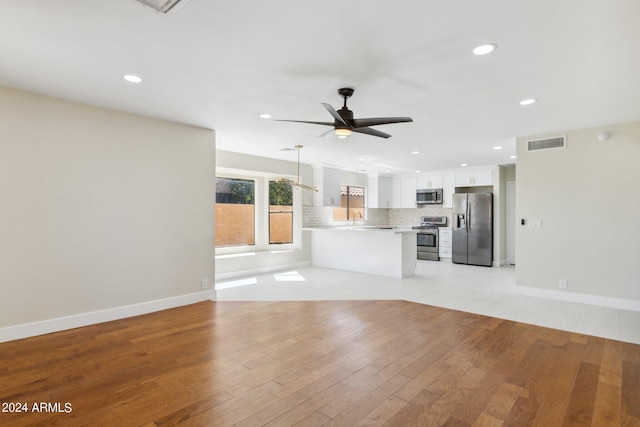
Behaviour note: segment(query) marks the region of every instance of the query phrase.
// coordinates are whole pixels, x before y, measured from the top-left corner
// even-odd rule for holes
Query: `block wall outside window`
[[[216,228],[215,243],[216,247],[251,245],[255,245],[255,182],[252,180],[218,177],[216,181]]]
[[[274,181],[269,181],[269,244],[288,244],[293,243],[293,190],[291,184]]]
[[[333,209],[333,220],[359,220],[361,221],[365,219],[365,206],[364,189],[363,187],[349,186],[342,185],[341,188],[341,206]]]

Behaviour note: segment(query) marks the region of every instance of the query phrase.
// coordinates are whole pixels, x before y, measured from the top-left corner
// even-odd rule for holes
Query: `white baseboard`
[[[205,291],[157,300],[86,313],[6,327],[0,328],[0,342],[4,342],[46,334],[104,322],[140,315],[209,300],[216,300],[216,290]]]
[[[575,293],[545,289],[534,288],[516,285],[515,288],[516,293],[528,296],[562,301],[592,305],[632,311],[640,312],[640,301],[586,294]]]
[[[311,266],[311,260],[287,264],[280,264],[272,266],[243,270],[235,271],[224,273],[218,273],[214,276],[216,281],[246,277],[251,275],[255,275],[291,269],[307,267]]]

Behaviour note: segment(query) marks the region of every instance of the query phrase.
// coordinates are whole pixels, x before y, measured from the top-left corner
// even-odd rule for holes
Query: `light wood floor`
[[[71,406],[71,412],[12,413],[0,412],[0,425],[201,426],[441,426],[640,426],[640,346],[404,301],[315,301],[311,302],[207,302],[123,320],[53,334],[0,344],[0,401],[7,410],[9,403],[27,403],[30,412],[38,402]]]

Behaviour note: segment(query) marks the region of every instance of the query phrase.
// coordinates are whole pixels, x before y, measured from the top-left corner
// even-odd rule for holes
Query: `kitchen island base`
[[[359,228],[334,229],[309,229],[311,237],[311,257],[313,266],[329,268],[400,278],[412,276],[415,272],[417,255],[416,242],[416,231],[406,230]]]

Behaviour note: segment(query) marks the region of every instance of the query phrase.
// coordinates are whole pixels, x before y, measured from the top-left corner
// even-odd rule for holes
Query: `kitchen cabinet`
[[[417,181],[417,177],[406,177],[402,178],[398,177],[392,179],[392,208],[415,208]]]
[[[367,206],[370,208],[392,208],[392,178],[381,176],[369,176],[368,183]]]
[[[341,170],[327,167],[319,167],[314,169],[314,185],[319,186],[319,191],[314,194],[314,205],[319,206],[340,206],[341,202],[340,190],[341,184]]]
[[[393,178],[392,181],[392,208],[400,208],[401,206],[401,180],[398,178]]]
[[[439,228],[439,254],[440,258],[452,258],[452,229]]]
[[[414,177],[407,178],[401,178],[401,208],[416,208],[416,199],[417,179]]]
[[[417,179],[417,189],[438,189],[443,188],[443,175],[430,175],[428,176],[419,176]]]
[[[455,192],[455,178],[453,174],[444,174],[443,177],[442,187],[443,189],[443,201],[442,208],[453,208],[453,195]]]
[[[493,178],[492,169],[479,169],[477,170],[463,171],[459,171],[455,173],[455,186],[458,187],[483,186],[489,186],[493,185]]]

